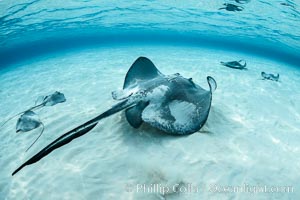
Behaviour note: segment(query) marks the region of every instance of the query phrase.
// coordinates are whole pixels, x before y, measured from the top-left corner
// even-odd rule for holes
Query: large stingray
[[[66,101],[66,99],[63,93],[57,91],[53,93],[53,94],[45,96],[42,96],[37,99],[35,103],[35,106],[32,107],[11,117],[5,121],[4,121],[0,127],[0,128],[6,124],[9,121],[14,118],[27,112],[27,111],[31,111],[36,110],[45,106],[53,106],[59,103],[62,103]]]
[[[160,72],[148,58],[143,57],[139,57],[133,64],[127,73],[124,81],[123,90],[112,93],[114,99],[121,101],[110,109],[96,117],[64,134],[55,140],[15,170],[12,175],[16,174],[20,170],[27,165],[33,164],[47,155],[54,150],[70,142],[74,139],[83,135],[95,127],[99,121],[120,111],[126,109],[126,118],[129,123],[136,128],[140,127],[143,122],[145,122],[156,128],[164,131],[167,133],[181,135],[191,134],[199,130],[207,120],[211,104],[212,97],[212,93],[217,87],[215,80],[211,77],[207,77],[210,90],[208,91],[195,84],[191,78],[187,79],[178,74],[169,75],[165,75]]]

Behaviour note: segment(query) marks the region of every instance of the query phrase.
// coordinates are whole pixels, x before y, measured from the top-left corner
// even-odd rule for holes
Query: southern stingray
[[[34,106],[28,109],[13,116],[8,119],[4,122],[2,124],[0,127],[0,128],[6,124],[9,121],[14,118],[27,112],[27,111],[31,111],[36,110],[45,106],[53,106],[59,103],[62,103],[66,101],[66,99],[63,93],[57,91],[53,93],[53,94],[45,96],[42,96],[37,99]]]
[[[279,81],[279,74],[276,75],[276,76],[273,74],[268,74],[264,72],[261,72],[261,75],[263,78],[264,81],[265,79],[275,81]]]
[[[34,144],[39,138],[42,134],[44,130],[44,125],[40,120],[37,114],[34,112],[30,110],[29,110],[25,112],[21,115],[17,122],[16,127],[16,132],[27,132],[37,128],[41,126],[42,126],[42,129],[40,134],[39,135],[32,144],[28,147],[26,151],[28,151]]]
[[[139,128],[143,122],[147,123],[152,126],[169,134],[184,135],[195,133],[205,124],[210,110],[212,97],[212,92],[216,89],[217,85],[215,81],[212,77],[208,76],[207,79],[210,90],[205,90],[193,82],[192,78],[187,79],[181,76],[179,73],[171,75],[165,75],[160,72],[148,58],[143,57],[139,57],[132,65],[126,75],[122,90],[112,93],[113,99],[120,101],[111,108],[98,116],[73,129],[59,137],[28,160],[12,173],[13,175],[26,166],[37,162],[54,150],[85,134],[95,127],[99,121],[120,111],[125,109],[125,116],[130,125],[135,128]]]
[[[221,64],[227,67],[237,69],[248,69],[246,68],[247,64],[245,60],[240,60],[238,61],[222,62],[220,62]],[[244,64],[241,63],[244,62]]]

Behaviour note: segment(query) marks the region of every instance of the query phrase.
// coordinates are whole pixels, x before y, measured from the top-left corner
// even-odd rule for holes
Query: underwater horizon
[[[300,2],[291,0],[260,0],[172,1],[168,0],[119,1],[68,0],[63,2],[50,0],[13,1],[1,0],[0,5],[0,147],[0,167],[0,199],[181,199],[300,199],[300,146]],[[210,114],[199,129],[186,136],[168,134],[169,127],[165,128],[162,120],[156,125],[150,120],[156,120],[164,110],[149,102],[163,101],[155,96],[147,97],[149,101],[142,116],[144,123],[138,128],[134,128],[123,111],[103,119],[88,133],[55,150],[37,162],[25,167],[12,177],[13,172],[26,161],[63,134],[103,113],[122,100],[131,98],[132,94],[124,90],[130,67],[141,56],[151,60],[156,68],[170,80],[178,73],[206,91],[212,96],[209,112],[200,115]],[[192,107],[176,101],[169,103],[170,116],[179,122],[188,120]],[[26,109],[34,111],[39,119],[33,130],[19,132],[21,116]],[[62,92],[67,100],[51,105],[46,103],[39,109],[33,108],[56,91]],[[211,83],[207,77],[211,77],[216,81],[217,89],[213,93]],[[30,149],[25,151],[41,133],[40,137]],[[16,117],[6,122],[11,117],[18,113]],[[151,108],[160,112],[152,113]],[[200,110],[207,105],[202,103]],[[231,61],[237,61],[233,67]],[[189,93],[189,98],[196,93]],[[163,87],[158,87],[161,93]]]

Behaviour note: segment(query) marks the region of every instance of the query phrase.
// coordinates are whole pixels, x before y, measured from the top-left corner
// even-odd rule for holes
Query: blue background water
[[[299,54],[300,46],[300,23],[299,2],[278,0],[268,1],[253,0],[246,4],[239,4],[245,8],[242,12],[229,12],[225,10],[218,10],[225,1],[219,0],[213,1],[166,1],[109,1],[105,2],[91,1],[58,1],[37,0],[33,1],[0,1],[0,42],[1,48],[0,53],[1,65],[6,65],[10,63],[43,53],[69,48],[93,45],[100,45],[107,42],[111,43],[130,42],[184,43],[186,45],[194,45],[201,46],[208,45],[214,48],[227,48],[232,50],[245,51],[298,65],[300,58]],[[226,1],[238,5],[235,1]],[[289,6],[281,5],[288,2]]]

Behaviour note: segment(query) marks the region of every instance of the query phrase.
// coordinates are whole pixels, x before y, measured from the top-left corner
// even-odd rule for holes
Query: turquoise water
[[[0,1],[0,107],[0,122],[31,106],[38,96],[45,95],[57,90],[66,94],[67,102],[37,112],[45,125],[45,133],[29,152],[24,152],[38,134],[38,130],[20,134],[15,133],[16,118],[1,128],[0,149],[0,199],[298,199],[300,195],[299,175],[300,109],[300,73],[299,68],[300,56],[300,3],[296,1],[251,1],[242,5],[230,0],[225,2],[245,7],[241,12],[218,10],[225,1],[138,1],[109,1],[105,2],[89,1],[35,1]],[[172,137],[148,126],[135,129],[128,124],[122,112],[102,121],[88,134],[55,151],[37,163],[26,167],[12,178],[11,173],[21,164],[63,133],[98,115],[116,103],[111,97],[111,91],[121,89],[126,72],[138,56],[148,56],[164,74],[180,73],[185,77],[192,77],[195,82],[207,89],[206,75],[214,77],[219,85],[213,96],[212,107],[207,123],[200,131],[187,137]],[[213,191],[215,184],[220,188],[237,186],[282,187],[287,186],[293,189],[289,192],[239,192]],[[145,191],[137,190],[138,185],[157,185],[170,188],[178,184],[184,189],[191,185],[199,190],[177,192]],[[220,61],[241,60],[247,60],[248,71],[234,70],[220,65]],[[261,71],[280,74],[280,82],[259,80]]]
[[[222,47],[241,51],[241,50],[263,54],[276,58],[280,57],[295,64],[299,63],[299,34],[300,24],[296,23],[300,15],[297,2],[287,2],[290,6],[281,5],[282,1],[255,1],[242,5],[245,9],[241,12],[230,12],[217,9],[223,6],[224,1],[220,0],[214,1],[190,1],[186,2],[172,1],[141,1],[133,3],[129,1],[111,1],[107,2],[85,1],[66,1],[63,7],[60,2],[35,0],[37,1],[18,1],[14,2],[0,1],[0,7],[2,15],[0,19],[0,45],[12,51],[3,51],[0,55],[6,62],[13,61],[22,57],[47,51],[55,51],[76,46],[101,44],[105,42],[148,41],[154,40],[159,43],[172,42],[187,43],[202,46],[203,43],[215,47]],[[67,39],[75,42],[65,41]],[[235,1],[226,1],[231,3]]]

